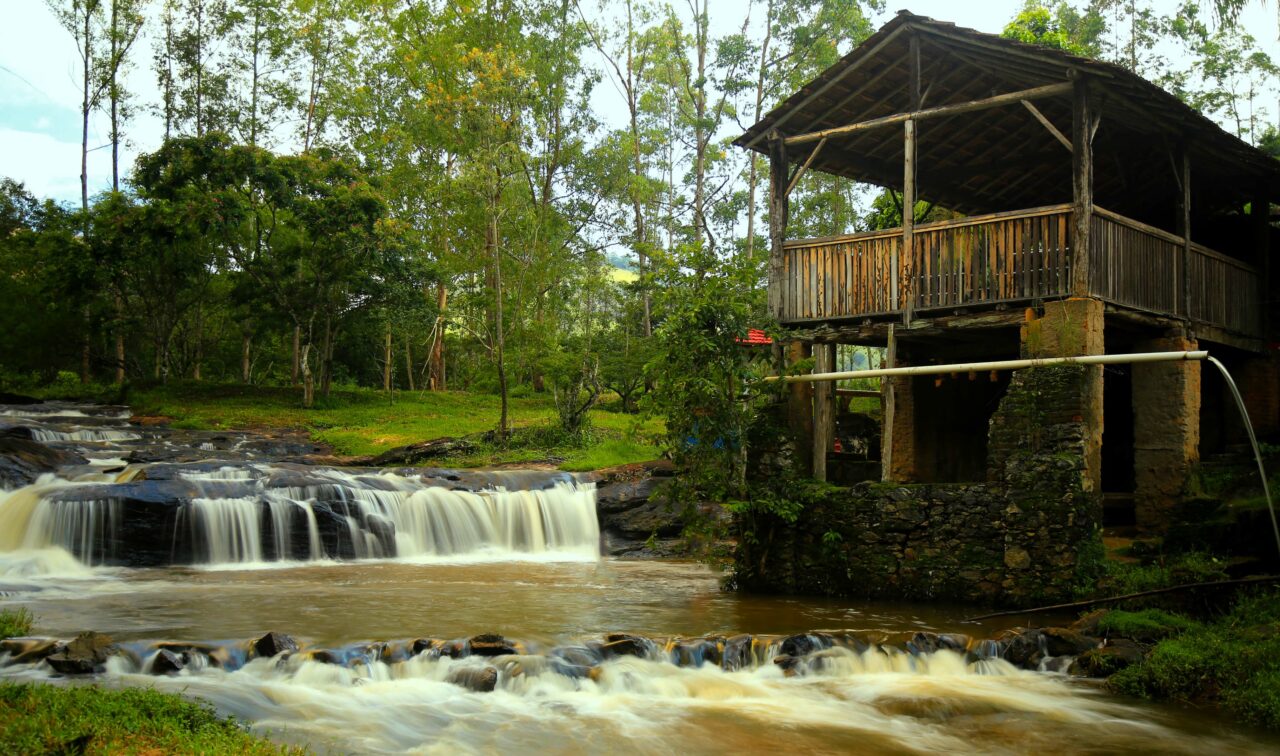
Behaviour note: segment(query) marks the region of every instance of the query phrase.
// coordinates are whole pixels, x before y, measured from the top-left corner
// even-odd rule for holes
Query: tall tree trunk
[[[120,63],[119,56],[120,34],[118,12],[118,0],[111,0],[110,31],[110,81],[109,86],[110,108],[110,134],[112,154],[112,183],[113,191],[119,191],[119,89],[117,85],[117,80]]]
[[[331,315],[326,315],[325,334],[322,357],[321,374],[321,389],[324,397],[328,398],[331,392],[333,355],[337,336],[337,330],[333,325]]]
[[[87,237],[88,229],[88,206],[87,165],[89,118],[92,105],[91,90],[92,32],[90,6],[86,5],[84,9],[84,23],[82,45],[83,81],[81,170],[80,177],[82,193],[82,204],[84,231]]]
[[[125,312],[123,296],[116,292],[114,299],[114,306],[116,319],[115,336],[115,360],[116,364],[115,381],[117,385],[123,385],[126,375],[126,358],[124,328]]]
[[[300,371],[301,367],[301,353],[300,349],[301,335],[301,326],[295,325],[292,344],[292,356],[291,385],[296,386],[299,384]]]
[[[438,313],[435,325],[430,357],[430,366],[428,387],[434,391],[443,391],[447,389],[444,343],[446,323],[445,314],[448,296],[448,290],[443,280],[437,283],[436,294]]]
[[[756,87],[755,108],[753,116],[756,120],[760,119],[763,111],[768,55],[772,37],[775,0],[767,0],[764,37],[761,45]],[[754,244],[757,209],[756,205],[759,180],[758,155],[753,151],[750,156],[748,183],[746,255],[748,261],[754,259]]]
[[[241,362],[242,382],[248,385],[251,381],[251,359],[252,333],[247,329],[242,330],[242,347]]]
[[[491,254],[495,300],[494,321],[495,325],[494,340],[494,355],[496,360],[501,404],[499,424],[497,430],[500,443],[505,445],[508,437],[508,391],[505,367],[505,345],[502,278],[498,222],[497,216],[500,194],[496,192],[492,197],[486,232],[485,242]]]
[[[387,392],[391,391],[392,363],[392,331],[390,322],[388,321],[385,331],[384,352],[383,390]]]
[[[408,391],[412,392],[416,390],[414,381],[413,362],[411,348],[411,341],[407,333],[404,341],[405,355],[405,360]]]
[[[302,348],[300,361],[304,387],[303,404],[304,408],[310,408],[314,406],[314,377],[310,362],[311,345],[308,339],[308,343]]]
[[[196,314],[195,335],[194,365],[193,368],[193,379],[198,382],[202,380],[203,340],[203,311],[201,306],[197,304]]]
[[[85,305],[82,310],[84,321],[84,334],[82,344],[81,361],[80,380],[82,384],[89,384],[91,377],[92,322],[91,311],[89,306]]]

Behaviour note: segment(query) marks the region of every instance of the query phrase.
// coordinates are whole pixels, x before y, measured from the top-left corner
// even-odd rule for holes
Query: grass
[[[119,754],[199,753],[204,754],[279,754],[296,752],[252,735],[231,720],[219,718],[208,703],[188,701],[180,696],[141,688],[107,689],[96,686],[0,683],[0,739],[8,753],[39,754]]]
[[[1120,692],[1152,698],[1195,703],[1219,703],[1245,722],[1280,730],[1280,591],[1270,590],[1246,595],[1237,601],[1231,610],[1214,621],[1202,624],[1184,620],[1184,629],[1160,641],[1144,661],[1119,672],[1110,678],[1109,685]]]
[[[15,610],[11,609],[0,610],[0,639],[25,636],[29,635],[33,626],[33,615],[25,608],[20,608]]]
[[[0,740],[6,753],[39,754],[147,754],[189,753],[212,754],[281,754],[298,752],[249,734],[233,720],[219,718],[208,703],[187,700],[178,695],[140,688],[110,689],[93,686],[1,682],[0,687]],[[28,610],[0,610],[0,639],[30,634],[34,619]]]
[[[1112,610],[1106,613],[1099,621],[1098,629],[1109,636],[1120,637],[1146,642],[1157,641],[1197,627],[1198,623],[1188,619],[1184,616],[1156,609],[1146,609],[1139,611]]]
[[[462,437],[495,429],[501,405],[496,395],[462,392],[397,392],[391,396],[371,389],[335,389],[329,398],[318,397],[314,409],[301,408],[299,389],[284,387],[254,387],[237,384],[177,383],[171,385],[131,389],[126,400],[136,414],[171,417],[173,427],[194,430],[214,430],[287,428],[307,431],[313,440],[332,446],[336,454],[357,456],[377,454],[399,446],[447,436]],[[513,429],[528,431],[523,443],[518,432],[515,441],[503,449],[483,444],[472,454],[440,462],[459,467],[556,459],[567,470],[588,470],[656,458],[659,451],[653,442],[663,429],[660,421],[629,414],[598,409],[591,413],[592,430],[587,443],[571,443],[556,433],[556,411],[548,394],[510,398],[509,417]]]

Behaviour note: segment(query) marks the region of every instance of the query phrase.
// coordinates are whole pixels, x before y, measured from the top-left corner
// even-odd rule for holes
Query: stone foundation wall
[[[1094,554],[1101,515],[1097,495],[1087,488],[1087,455],[1093,432],[1083,408],[1094,401],[1094,370],[1078,365],[1019,371],[991,422],[989,480],[986,484],[916,485],[862,483],[846,489],[826,489],[809,501],[795,523],[761,517],[741,522],[736,578],[740,588],[756,591],[867,597],[941,599],[1022,605],[1068,598]]]

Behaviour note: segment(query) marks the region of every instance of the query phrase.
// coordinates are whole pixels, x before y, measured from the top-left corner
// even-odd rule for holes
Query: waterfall
[[[60,431],[37,427],[30,428],[33,440],[44,443],[58,441],[98,442],[139,440],[141,436],[136,433],[124,430],[79,428],[74,430]]]
[[[0,502],[0,550],[62,548],[86,565],[191,563],[230,566],[275,562],[394,558],[415,561],[596,560],[600,550],[594,484],[580,484],[559,473],[535,479],[499,473],[486,474],[476,491],[445,488],[440,477],[261,464],[176,466],[175,471],[150,479],[146,465],[116,479],[75,482],[53,479],[9,493]]]

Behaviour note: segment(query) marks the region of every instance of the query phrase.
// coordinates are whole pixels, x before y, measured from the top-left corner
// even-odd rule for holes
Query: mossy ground
[[[306,430],[314,440],[330,445],[336,453],[346,455],[374,455],[396,447],[446,436],[461,437],[495,429],[501,411],[497,395],[465,392],[386,392],[357,388],[334,389],[329,397],[317,397],[315,408],[303,409],[298,388],[187,382],[153,387],[133,387],[122,398],[103,387],[91,387],[65,398],[126,402],[137,414],[170,417],[174,427],[197,430],[214,430],[288,428]],[[469,455],[441,462],[450,466],[469,467],[553,459],[565,470],[587,470],[653,459],[660,455],[655,441],[662,431],[662,421],[613,410],[617,402],[591,412],[591,430],[584,439],[568,439],[558,432],[556,413],[550,394],[524,393],[509,400],[511,427],[522,431],[504,448],[485,444]]]
[[[1280,591],[1272,589],[1244,595],[1229,611],[1213,620],[1202,623],[1162,612],[1120,613],[1115,621],[1132,631],[1164,633],[1165,637],[1157,643],[1144,661],[1121,671],[1110,678],[1109,685],[1118,692],[1158,699],[1198,703],[1218,703],[1246,722],[1280,730]]]

